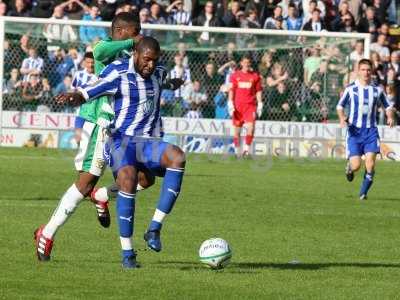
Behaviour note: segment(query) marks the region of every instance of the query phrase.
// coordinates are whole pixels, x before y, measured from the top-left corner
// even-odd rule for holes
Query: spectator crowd
[[[262,120],[313,121],[325,122],[334,117],[336,103],[343,88],[356,78],[357,64],[364,55],[364,44],[361,39],[345,43],[332,43],[329,39],[318,38],[306,40],[293,35],[280,40],[270,36],[260,39],[248,34],[237,35],[232,39],[205,31],[195,34],[180,31],[173,34],[157,30],[143,29],[142,34],[151,35],[159,39],[165,50],[161,60],[169,68],[169,78],[182,78],[186,84],[176,91],[163,90],[161,97],[162,115],[195,118],[228,118],[227,101],[230,74],[237,68],[241,56],[250,54],[253,60],[253,68],[262,75],[264,107]],[[142,24],[164,24],[212,27],[226,27],[319,32],[325,31],[370,33],[371,37],[370,56],[374,66],[373,80],[384,87],[389,98],[400,109],[400,41],[398,7],[395,0],[236,0],[232,1],[172,0],[124,0],[71,0],[67,1],[33,0],[0,1],[0,16],[26,17],[92,21],[109,21],[118,13],[124,11],[137,12]],[[4,110],[73,112],[72,107],[55,105],[53,98],[57,93],[74,90],[73,80],[76,73],[84,68],[83,58],[85,53],[91,51],[95,42],[108,36],[108,30],[102,27],[49,24],[35,30],[20,26],[19,33],[15,30],[7,31],[4,46]]]

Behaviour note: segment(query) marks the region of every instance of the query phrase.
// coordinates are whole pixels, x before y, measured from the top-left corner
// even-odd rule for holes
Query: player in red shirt
[[[235,126],[234,137],[235,152],[239,156],[240,138],[241,129],[244,125],[246,129],[245,145],[241,156],[248,156],[253,139],[255,127],[256,116],[260,117],[262,112],[263,103],[262,102],[262,95],[261,76],[251,68],[251,57],[245,56],[240,60],[241,69],[234,72],[230,78],[231,85],[229,93],[228,104],[229,113],[232,117],[234,128]]]

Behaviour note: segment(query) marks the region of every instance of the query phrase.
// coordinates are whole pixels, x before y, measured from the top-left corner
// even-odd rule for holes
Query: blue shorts
[[[370,128],[358,128],[354,126],[349,126],[347,134],[346,143],[346,150],[347,158],[354,156],[361,156],[367,153],[380,153],[380,142],[378,130],[376,127]]]
[[[146,170],[155,176],[164,177],[166,169],[161,166],[161,160],[162,156],[170,144],[158,139],[148,139],[126,136],[111,136],[104,149],[104,158],[112,170],[115,179],[120,168],[127,166],[135,166],[139,171]]]
[[[85,119],[79,116],[76,116],[75,118],[75,122],[74,126],[76,128],[74,129],[83,128],[85,121]]]

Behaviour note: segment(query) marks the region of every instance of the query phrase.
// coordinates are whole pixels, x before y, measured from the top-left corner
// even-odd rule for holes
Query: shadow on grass
[[[252,262],[241,262],[237,263],[232,263],[229,265],[229,269],[234,269],[237,271],[243,272],[260,269],[269,269],[292,270],[319,270],[333,268],[400,268],[400,264],[390,263],[375,263],[373,262],[369,263],[353,262],[343,263],[339,262],[335,263],[274,263]],[[169,269],[171,265],[175,265],[181,270],[190,270],[205,269],[200,263],[179,261],[165,261],[157,263],[160,265],[167,265]]]

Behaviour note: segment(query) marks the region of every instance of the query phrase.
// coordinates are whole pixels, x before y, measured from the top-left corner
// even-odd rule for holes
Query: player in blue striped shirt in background
[[[92,52],[86,52],[83,59],[83,69],[75,73],[72,82],[72,87],[75,89],[97,80],[97,76],[94,73],[94,57]],[[78,115],[80,114],[78,113],[75,118],[75,138],[78,143],[80,142],[81,138],[82,129],[86,120]]]
[[[348,161],[346,168],[346,176],[349,182],[354,179],[354,173],[360,169],[362,161],[361,157],[365,154],[365,172],[359,195],[361,201],[367,199],[367,194],[373,182],[375,171],[375,166],[376,156],[380,151],[380,146],[379,135],[377,125],[377,113],[378,105],[382,105],[386,109],[387,123],[391,128],[395,125],[394,116],[394,109],[388,100],[382,88],[371,83],[372,67],[371,61],[367,59],[361,59],[358,65],[358,79],[346,87],[342,96],[337,105],[337,112],[339,117],[340,125],[344,129],[347,125],[346,150],[346,154]],[[346,115],[345,111],[346,107],[348,111]]]
[[[113,96],[115,117],[110,127],[111,135],[105,154],[119,187],[117,199],[117,213],[122,251],[122,264],[124,268],[137,268],[136,255],[132,244],[135,204],[135,196],[138,178],[138,172],[145,169],[157,176],[164,177],[158,205],[144,238],[149,248],[155,251],[161,251],[160,233],[164,219],[171,211],[180,192],[185,166],[185,155],[180,148],[162,141],[163,131],[160,113],[160,96],[162,88],[166,85],[166,70],[157,64],[161,52],[159,44],[154,38],[144,37],[136,46],[133,57],[129,59],[117,60],[110,64],[100,73],[98,81],[83,88],[78,88],[79,92],[62,94],[56,97],[57,102],[65,103],[80,104],[103,95]],[[175,83],[167,88],[177,89],[184,81],[175,79]]]

